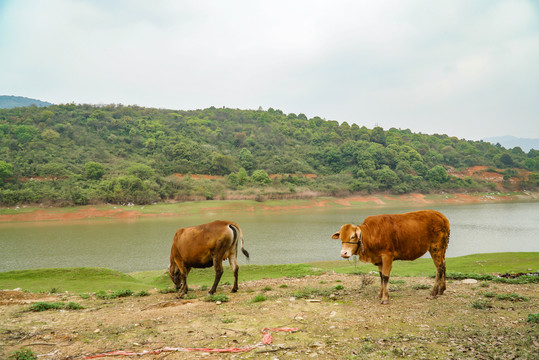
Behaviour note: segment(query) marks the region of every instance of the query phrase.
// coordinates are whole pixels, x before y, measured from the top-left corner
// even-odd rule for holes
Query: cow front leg
[[[382,299],[383,294],[383,290],[384,286],[382,271],[383,269],[381,263],[379,266],[378,264],[380,279],[380,290],[378,298],[381,299]]]
[[[216,291],[219,282],[223,274],[222,259],[214,259],[215,278],[214,281],[213,285],[209,292],[209,294],[214,294]]]
[[[382,256],[382,269],[381,273],[382,289],[381,304],[388,304],[389,302],[389,296],[388,287],[393,258],[391,256],[383,255]]]
[[[178,297],[180,298],[182,297],[188,292],[187,277],[189,273],[191,268],[185,267],[181,268],[180,269],[180,280],[181,284],[179,293]]]

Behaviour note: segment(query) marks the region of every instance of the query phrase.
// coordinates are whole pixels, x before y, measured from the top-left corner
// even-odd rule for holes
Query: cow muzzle
[[[340,254],[342,258],[348,259],[349,258],[353,255],[352,254],[350,250],[342,249]]]

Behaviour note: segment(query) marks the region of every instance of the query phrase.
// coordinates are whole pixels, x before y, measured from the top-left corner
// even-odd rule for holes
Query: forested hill
[[[0,95],[0,108],[5,108],[24,107],[28,106],[47,107],[53,104],[46,102],[34,99],[26,98],[27,97],[14,96]]]
[[[292,195],[307,191],[329,194],[344,194],[352,192],[386,192],[399,193],[465,189],[469,190],[534,189],[538,187],[539,151],[533,150],[526,154],[519,148],[507,149],[484,142],[468,141],[444,135],[430,135],[413,133],[409,130],[373,128],[315,118],[308,119],[304,114],[285,114],[279,110],[238,110],[212,107],[204,110],[180,111],[117,105],[101,106],[66,104],[43,108],[31,107],[0,110],[0,205],[7,206],[16,204],[45,202],[57,205],[83,204],[104,202],[123,203],[148,203],[167,199],[208,198],[227,198],[231,195],[273,194]],[[460,171],[473,166],[480,166],[505,178],[502,184],[493,184],[486,178],[464,176]],[[216,175],[213,180],[176,174],[197,174]],[[273,173],[284,175],[270,178]]]

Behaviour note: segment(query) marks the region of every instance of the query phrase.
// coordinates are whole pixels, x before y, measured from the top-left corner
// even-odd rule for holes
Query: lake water
[[[232,220],[240,225],[244,233],[245,247],[251,254],[250,264],[279,264],[340,259],[340,242],[329,237],[345,223],[361,223],[366,216],[384,213],[397,213],[416,210],[419,208],[385,208],[370,209],[324,208],[283,212],[273,211],[219,214],[158,218],[143,218],[136,220],[93,220],[73,222],[0,223],[0,271],[39,268],[64,267],[104,267],[126,272],[165,269],[168,265],[170,248],[175,231],[180,227],[190,226],[218,219]],[[507,252],[539,252],[539,202],[529,203],[505,203],[441,206],[427,207],[442,212],[450,220],[451,234],[447,257],[453,257],[478,253]],[[248,263],[240,252],[238,258],[240,265]]]

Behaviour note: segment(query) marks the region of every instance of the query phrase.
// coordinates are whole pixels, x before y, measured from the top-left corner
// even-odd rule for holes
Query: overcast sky
[[[246,109],[270,108],[367,126],[393,127],[431,134],[441,133],[473,140],[491,136],[539,137],[539,1],[530,0],[360,1],[273,0],[269,1],[139,0],[0,0],[0,95],[18,95],[56,103],[120,104],[186,110],[213,106]]]

